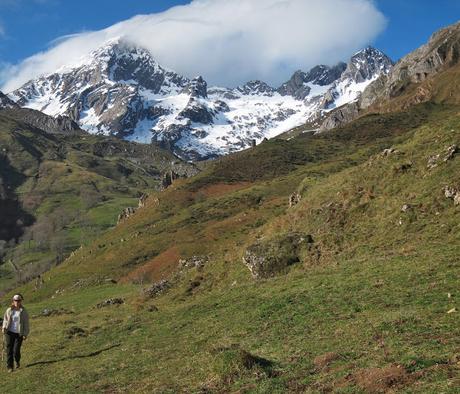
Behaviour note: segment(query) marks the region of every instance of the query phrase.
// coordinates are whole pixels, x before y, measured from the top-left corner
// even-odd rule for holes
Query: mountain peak
[[[244,94],[249,95],[254,95],[271,96],[275,91],[275,89],[270,86],[266,83],[262,81],[258,80],[252,80],[241,86],[237,88],[238,91]]]
[[[390,58],[381,51],[371,46],[369,46],[355,53],[351,58],[347,66],[347,69],[344,74],[352,78],[359,83],[372,79],[381,74],[388,74],[395,63]]]

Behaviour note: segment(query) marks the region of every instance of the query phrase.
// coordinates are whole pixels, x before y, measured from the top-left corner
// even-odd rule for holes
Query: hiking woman
[[[27,311],[22,305],[23,297],[19,293],[13,296],[11,307],[6,310],[3,321],[2,329],[4,336],[4,344],[6,345],[7,355],[7,364],[8,372],[12,372],[14,367],[13,361],[16,361],[16,368],[20,368],[20,362],[21,354],[20,352],[22,343],[27,337],[29,333],[29,317]]]

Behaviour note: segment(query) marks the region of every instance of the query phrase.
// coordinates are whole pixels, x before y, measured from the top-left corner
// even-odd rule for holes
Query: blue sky
[[[137,0],[133,1],[111,0],[0,0],[0,66],[15,64],[38,52],[47,50],[57,38],[82,32],[100,30],[140,14],[150,14],[162,12],[174,6],[188,4],[190,0]],[[372,38],[369,43],[377,47],[396,60],[427,41],[430,36],[435,30],[460,20],[460,0],[366,0],[374,3],[387,19],[388,25],[375,38],[375,34],[369,32],[363,33]],[[226,4],[237,4],[229,1]],[[332,14],[331,18],[339,18]],[[304,0],[306,4],[311,4]]]

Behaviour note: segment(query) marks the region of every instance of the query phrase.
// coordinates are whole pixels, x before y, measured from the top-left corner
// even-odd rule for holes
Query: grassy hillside
[[[444,161],[449,146],[460,145],[460,114],[455,106],[424,103],[406,112],[366,116],[338,130],[315,136],[308,132],[290,140],[274,140],[247,151],[218,160],[194,178],[178,181],[165,191],[151,195],[146,206],[128,220],[87,245],[44,276],[45,284],[36,291],[32,283],[21,288],[33,315],[33,332],[24,348],[24,369],[8,377],[1,371],[5,389],[16,393],[34,389],[38,382],[45,392],[273,392],[396,392],[455,393],[458,386],[459,348],[458,306],[460,234],[459,207],[443,193],[446,185],[460,190],[459,153]],[[266,278],[254,279],[241,259],[254,249],[273,271]],[[163,292],[151,297],[141,290],[161,280],[169,281]],[[125,303],[97,308],[96,304],[113,297],[122,298]],[[303,249],[292,243],[298,233],[309,242]],[[296,191],[302,199],[290,209],[287,198]],[[429,157],[440,154],[435,167],[428,169]],[[41,315],[44,308],[56,311],[52,318]],[[387,147],[395,150],[382,154]]]
[[[63,261],[69,254],[116,224],[118,214],[127,206],[138,206],[138,199],[142,194],[160,188],[163,173],[171,168],[171,163],[177,160],[170,154],[156,147],[123,142],[115,139],[79,134],[50,134],[15,119],[21,114],[16,113],[13,119],[6,110],[0,114],[0,194],[1,200],[0,216],[2,223],[0,250],[0,291],[12,285],[17,281],[25,281]],[[183,163],[176,166],[188,166]]]

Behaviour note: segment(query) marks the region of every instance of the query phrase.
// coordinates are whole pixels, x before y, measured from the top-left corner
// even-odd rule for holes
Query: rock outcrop
[[[161,281],[155,283],[150,286],[150,287],[143,289],[143,293],[146,298],[152,298],[157,296],[163,293],[171,287],[171,285],[169,281],[165,280],[161,280]]]
[[[458,188],[451,186],[445,186],[443,190],[445,197],[454,201],[454,205],[456,205],[456,206],[460,205],[460,191]]]
[[[320,252],[311,235],[296,233],[289,233],[265,240],[263,238],[247,248],[243,257],[243,261],[250,271],[253,277],[257,279],[270,277],[285,272],[289,266],[301,262],[307,263],[319,261],[320,256]]]
[[[136,208],[132,207],[126,207],[128,208],[124,208],[122,212],[120,213],[118,217],[117,224],[119,224],[130,217],[136,212]]]
[[[301,195],[299,193],[295,192],[289,198],[289,207],[291,208],[296,205],[301,201]]]

